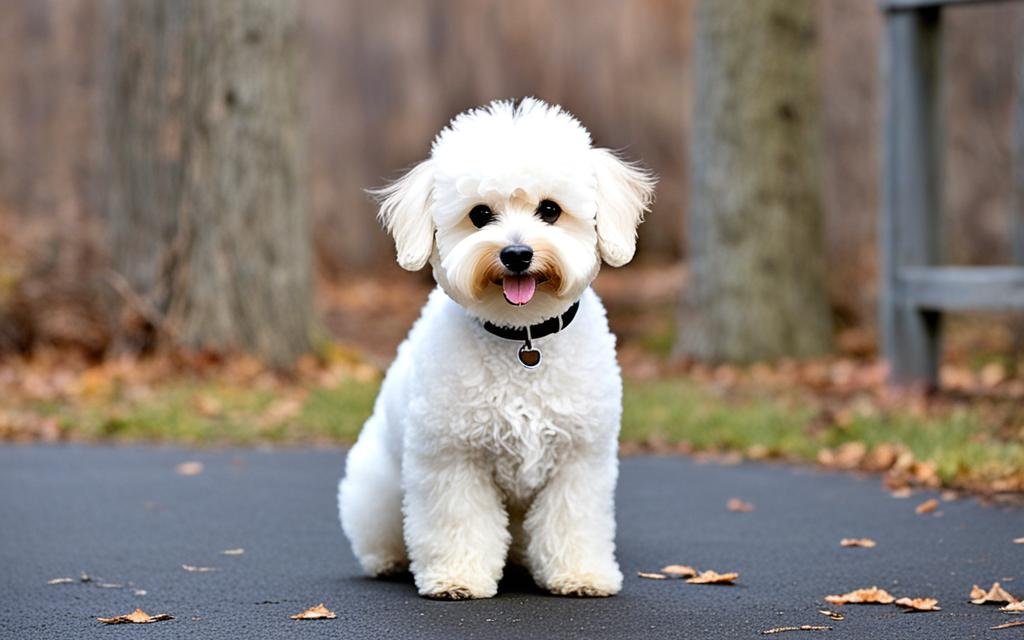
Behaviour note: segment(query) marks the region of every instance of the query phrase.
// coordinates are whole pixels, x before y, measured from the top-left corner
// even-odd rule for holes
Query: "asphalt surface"
[[[1024,592],[1024,546],[1011,543],[1024,533],[1024,511],[986,506],[971,499],[940,503],[939,515],[917,515],[913,507],[933,494],[894,500],[877,480],[784,466],[700,464],[684,458],[628,458],[623,461],[618,497],[619,559],[626,577],[623,593],[610,599],[574,599],[545,595],[520,571],[505,578],[496,599],[442,603],[418,598],[409,578],[381,581],[361,577],[336,520],[335,488],[344,460],[342,451],[252,451],[194,452],[172,449],[70,447],[0,447],[0,637],[6,638],[541,638],[752,638],[772,627],[807,624],[833,626],[827,633],[796,632],[776,637],[871,638],[1023,638],[1024,626],[991,632],[988,627],[1018,618],[966,602],[971,585],[1000,581],[1012,592]],[[825,595],[879,584],[895,595],[938,597],[942,612],[903,613],[893,606],[841,606],[846,620],[832,622],[818,613]],[[669,562],[740,573],[737,586],[703,586],[638,578],[636,570],[656,570]],[[95,617],[127,613],[136,608],[175,615],[174,620],[144,625],[104,626]],[[336,620],[292,621],[288,616],[322,601],[339,615]],[[839,548],[840,538],[864,536],[878,540],[875,549]],[[757,506],[752,513],[729,513],[724,504],[737,496]],[[194,460],[205,464],[199,476],[179,476],[175,465]],[[55,577],[78,577],[84,570],[93,582],[47,585]],[[183,564],[218,568],[208,573],[185,572]],[[242,547],[244,555],[224,556],[222,550]]]

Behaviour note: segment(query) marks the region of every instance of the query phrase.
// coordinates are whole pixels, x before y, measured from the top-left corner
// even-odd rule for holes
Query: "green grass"
[[[915,460],[932,462],[944,483],[961,484],[967,479],[997,478],[1024,473],[1024,444],[1000,440],[975,411],[958,408],[939,418],[919,418],[908,413],[856,412],[841,424],[815,424],[816,407],[807,400],[752,391],[724,394],[681,378],[626,382],[621,439],[626,443],[685,445],[696,451],[737,451],[794,460],[814,460],[822,448],[831,448],[850,442],[863,442],[868,448],[885,443],[900,445],[913,453]],[[202,380],[186,380],[163,384],[143,393],[116,388],[106,393],[65,402],[37,403],[26,408],[39,415],[57,420],[64,435],[72,439],[179,443],[191,445],[225,445],[338,443],[352,443],[372,409],[379,382],[348,381],[324,388],[273,390]],[[291,403],[282,413],[279,406]]]

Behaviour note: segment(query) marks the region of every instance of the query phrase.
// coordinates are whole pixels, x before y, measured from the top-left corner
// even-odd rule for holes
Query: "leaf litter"
[[[933,498],[923,502],[916,506],[915,511],[918,514],[926,514],[930,513],[935,512],[939,505],[939,501]]]
[[[752,503],[744,501],[738,498],[732,498],[727,501],[726,506],[728,511],[742,513],[754,511],[755,507]]]
[[[996,630],[1015,627],[1024,626],[1024,620],[1017,620],[990,627],[991,630]]]
[[[324,602],[318,605],[307,609],[297,614],[290,616],[291,619],[296,620],[331,619],[335,619],[337,617],[335,613],[325,607]]]
[[[843,605],[844,604],[890,604],[894,602],[896,598],[883,589],[874,586],[869,588],[858,589],[841,595],[830,595],[825,597],[825,601],[831,604]]]
[[[698,575],[687,579],[686,582],[692,584],[733,584],[735,580],[739,577],[739,573],[733,572],[723,573],[721,574],[711,570],[707,570],[702,572]]]
[[[204,469],[204,465],[202,462],[194,461],[187,461],[179,464],[175,467],[175,472],[180,475],[185,476],[195,476],[201,474]]]
[[[982,588],[977,585],[973,586],[970,593],[970,600],[972,604],[980,605],[989,604],[995,604],[1016,603],[1018,599],[1000,586],[999,582],[994,582],[992,586],[987,592]]]
[[[172,615],[165,613],[153,615],[148,614],[142,610],[137,608],[131,613],[107,618],[99,617],[96,619],[105,624],[124,624],[128,623],[141,624],[152,623],[154,622],[173,619]]]
[[[661,573],[665,574],[670,577],[677,578],[687,578],[696,576],[698,572],[693,567],[685,565],[672,564],[666,566],[661,569]]]
[[[1010,613],[1024,613],[1024,601],[1019,601],[1017,602],[1011,603],[999,609],[1001,612]]]
[[[851,547],[872,548],[876,546],[876,542],[872,539],[868,538],[842,538],[839,544],[843,547]]]
[[[910,611],[937,611],[941,610],[936,599],[932,598],[915,598],[903,597],[895,600],[894,604],[905,608]]]
[[[664,580],[669,577],[661,573],[653,572],[648,572],[638,571],[637,574],[641,578],[657,580]]]
[[[796,631],[828,631],[832,630],[832,627],[824,625],[802,625],[798,626],[790,626],[778,627],[761,631],[761,635],[770,635],[787,632]]]

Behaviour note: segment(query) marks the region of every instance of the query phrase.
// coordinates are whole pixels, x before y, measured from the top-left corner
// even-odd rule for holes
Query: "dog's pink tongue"
[[[506,299],[510,304],[519,305],[525,305],[531,300],[535,292],[536,286],[536,281],[534,277],[529,275],[508,275],[503,278],[503,292]]]

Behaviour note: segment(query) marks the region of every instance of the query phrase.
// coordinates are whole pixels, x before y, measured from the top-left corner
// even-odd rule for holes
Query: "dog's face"
[[[635,251],[636,229],[652,198],[654,179],[648,172],[625,162],[606,149],[592,149],[589,133],[575,118],[560,108],[529,98],[518,105],[503,101],[458,115],[434,140],[431,156],[393,184],[377,192],[381,205],[380,217],[394,238],[401,267],[416,271],[430,261],[435,278],[449,296],[478,317],[506,327],[534,324],[564,312],[583,292],[597,274],[602,260],[615,267],[629,262]]]

